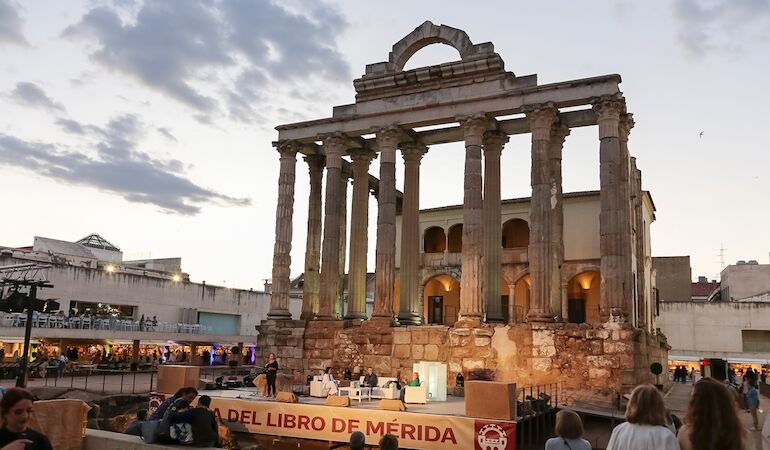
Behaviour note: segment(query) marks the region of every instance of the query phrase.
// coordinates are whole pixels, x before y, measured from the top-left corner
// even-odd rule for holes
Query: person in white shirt
[[[322,387],[325,392],[329,395],[337,395],[338,389],[337,381],[335,381],[333,376],[331,373],[331,367],[327,367],[322,377]]]
[[[636,386],[627,405],[625,416],[626,422],[614,428],[606,450],[680,450],[680,446],[674,433],[666,427],[666,410],[663,397],[656,387],[650,384]]]

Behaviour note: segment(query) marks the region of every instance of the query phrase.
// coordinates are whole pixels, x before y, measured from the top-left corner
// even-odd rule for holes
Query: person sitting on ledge
[[[129,424],[127,428],[125,429],[124,434],[139,436],[143,435],[142,434],[142,426],[143,422],[147,420],[147,410],[142,409],[142,410],[137,411],[136,420]]]
[[[364,378],[362,386],[367,387],[376,387],[378,382],[378,378],[376,374],[374,374],[373,369],[372,367],[368,367],[367,372]]]
[[[337,381],[335,381],[333,376],[331,372],[331,367],[327,367],[323,375],[322,380],[322,387],[325,392],[329,395],[338,395],[338,386]]]

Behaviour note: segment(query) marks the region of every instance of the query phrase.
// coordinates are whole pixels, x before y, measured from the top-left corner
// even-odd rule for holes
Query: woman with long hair
[[[691,395],[687,414],[678,435],[679,444],[683,450],[742,450],[746,448],[747,442],[744,429],[738,416],[737,407],[734,396],[730,394],[726,386],[712,378],[703,378],[695,384]]]
[[[267,361],[264,367],[266,368],[266,379],[267,383],[266,390],[266,397],[276,397],[276,386],[277,372],[279,368],[276,358],[275,353],[270,353]]]
[[[0,416],[2,420],[2,428],[0,428],[0,446],[3,450],[7,449],[20,450],[24,449],[47,450],[52,450],[52,446],[46,436],[28,427],[28,423],[33,413],[33,395],[25,389],[17,388],[10,388],[0,401]]]
[[[680,450],[676,436],[666,426],[666,409],[663,397],[656,387],[650,384],[636,386],[632,393],[625,412],[626,422],[621,424],[614,428],[606,450]]]
[[[558,437],[550,438],[545,445],[545,450],[591,450],[592,446],[588,441],[582,438],[583,434],[583,425],[579,415],[573,411],[564,409],[560,411],[556,414],[555,427],[555,433]]]

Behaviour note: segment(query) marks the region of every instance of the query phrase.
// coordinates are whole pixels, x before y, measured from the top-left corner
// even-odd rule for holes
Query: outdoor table
[[[367,387],[339,387],[339,395],[343,396],[347,396],[351,399],[356,399],[361,402],[362,398],[366,397],[366,400],[371,400],[371,388]]]

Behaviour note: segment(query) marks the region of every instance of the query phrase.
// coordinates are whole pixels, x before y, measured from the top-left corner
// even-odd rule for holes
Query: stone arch
[[[530,230],[528,222],[526,220],[519,218],[514,218],[505,222],[502,227],[502,248],[517,248],[526,247],[529,245],[530,235]]]
[[[562,284],[566,284],[570,282],[571,279],[580,274],[584,272],[597,272],[601,273],[600,266],[595,263],[566,263],[562,266],[561,275],[561,280]]]
[[[423,286],[429,281],[437,276],[444,275],[448,276],[452,278],[459,283],[460,282],[461,274],[459,268],[455,269],[443,268],[427,268],[422,271],[421,276],[420,285]]]
[[[431,226],[424,231],[423,236],[423,253],[443,253],[446,249],[446,235],[444,229],[439,226]]]
[[[426,324],[439,324],[444,325],[454,323],[458,318],[460,302],[460,280],[459,271],[447,268],[436,268],[436,269],[425,271],[421,280],[420,290],[422,310],[421,313],[424,318]]]
[[[402,39],[393,45],[389,58],[389,64],[393,71],[397,72],[402,71],[408,60],[419,50],[431,44],[440,43],[454,47],[459,53],[462,60],[479,53],[493,53],[492,43],[487,43],[479,45],[474,45],[465,31],[444,25],[434,25],[431,21],[426,21]]]
[[[453,253],[462,253],[462,245],[463,223],[457,223],[449,227],[447,235],[447,251]]]

